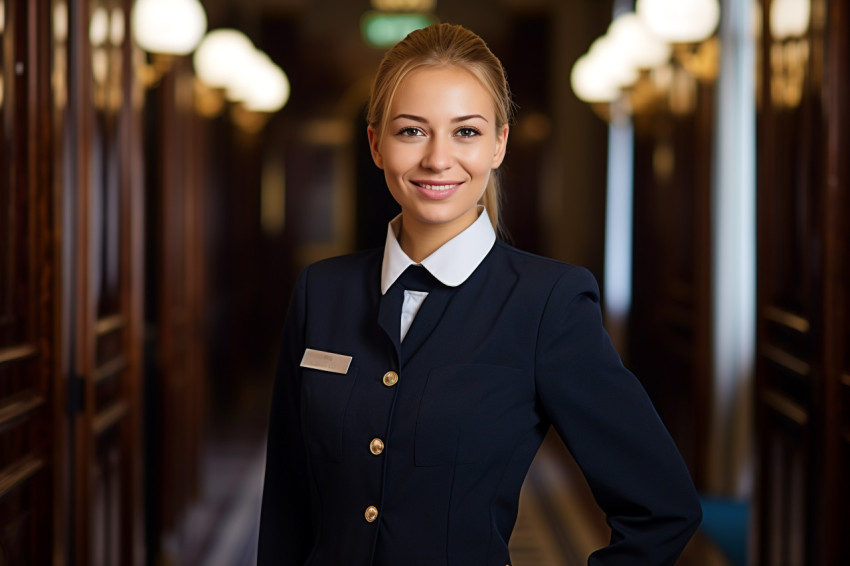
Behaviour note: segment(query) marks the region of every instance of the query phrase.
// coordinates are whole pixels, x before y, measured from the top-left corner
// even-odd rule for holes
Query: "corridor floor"
[[[244,443],[244,436],[240,439],[220,439],[208,446],[204,476],[204,496],[187,517],[182,541],[175,541],[172,563],[188,566],[253,566],[256,562],[256,544],[264,459],[264,449],[260,442]],[[530,470],[521,494],[519,515],[510,543],[513,566],[578,566],[586,564],[588,554],[606,542],[607,532],[603,518],[590,499],[583,481],[565,461],[556,439],[549,439],[541,449]],[[679,562],[679,566],[727,566],[726,562],[704,537],[696,536]]]

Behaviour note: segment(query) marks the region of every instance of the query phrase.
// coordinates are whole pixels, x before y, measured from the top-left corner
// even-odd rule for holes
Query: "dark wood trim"
[[[24,361],[38,356],[39,352],[38,348],[30,344],[25,344],[23,345],[0,350],[0,365],[8,363]]]
[[[765,319],[779,324],[803,334],[808,333],[811,328],[810,322],[806,319],[777,306],[769,305],[765,307],[762,315]]]
[[[116,375],[130,367],[127,357],[122,354],[102,364],[95,369],[93,376],[93,381],[97,384]]]
[[[7,427],[21,420],[34,417],[45,404],[45,398],[40,394],[33,391],[27,391],[7,398],[0,402],[0,433]]]
[[[787,397],[776,392],[772,391],[765,391],[762,395],[761,399],[764,404],[783,416],[801,426],[806,426],[809,422],[809,415],[806,409]]]
[[[127,417],[131,410],[128,402],[122,400],[114,403],[96,414],[92,426],[92,433],[96,438],[102,435],[108,430],[118,425],[121,421]]]
[[[843,564],[850,561],[844,514],[850,503],[850,451],[847,446],[850,415],[847,386],[850,313],[850,269],[847,265],[850,236],[850,201],[846,189],[850,184],[850,114],[846,102],[850,96],[850,39],[845,31],[850,25],[850,10],[842,0],[812,0],[811,25],[804,40],[809,44],[803,96],[799,107],[785,108],[771,100],[771,50],[782,45],[769,36],[771,0],[765,0],[762,24],[758,156],[758,340],[756,412],[759,456],[756,477],[755,525],[757,562],[770,565],[792,560],[807,564]],[[787,229],[796,230],[791,250],[780,246]],[[782,253],[792,255],[790,264],[777,266],[784,261]],[[803,477],[790,477],[791,469]],[[790,549],[799,553],[789,558]]]
[[[123,313],[117,313],[117,314],[97,320],[95,324],[94,330],[96,337],[101,337],[112,332],[125,328],[127,323],[126,318]]]
[[[72,374],[83,378],[83,411],[72,421],[74,444],[74,485],[72,491],[73,564],[88,564],[92,560],[91,537],[92,494],[91,485],[91,463],[94,451],[94,444],[91,433],[96,398],[93,384],[89,378],[94,364],[91,333],[95,323],[95,302],[92,296],[90,277],[91,254],[90,211],[92,206],[90,161],[91,155],[92,89],[91,52],[87,30],[91,13],[89,0],[69,3],[69,43],[71,64],[69,70],[69,112],[74,118],[74,130],[66,139],[71,139],[71,148],[66,149],[72,154],[75,164],[73,172],[74,210],[74,228],[71,267],[75,271],[67,276],[74,278],[72,331],[75,335]]]
[[[847,159],[850,154],[850,111],[847,104],[850,99],[850,39],[847,32],[850,27],[850,8],[845,0],[828,0],[825,27],[824,112],[822,117],[826,140],[825,147],[823,201],[821,236],[824,243],[823,258],[823,337],[821,351],[824,369],[822,461],[822,476],[814,480],[823,485],[818,503],[820,516],[817,542],[820,564],[843,564],[850,561],[850,543],[847,538],[845,510],[850,503],[850,490],[847,486],[850,471],[846,454],[847,428],[850,418],[849,395],[841,389],[848,384],[847,349],[850,345],[850,309],[846,306],[850,300],[850,271],[848,267],[850,228],[850,197],[846,194],[850,183],[850,166]]]
[[[45,467],[45,462],[41,459],[34,456],[28,456],[23,459],[16,462],[0,471],[0,498],[21,487],[29,480]]]

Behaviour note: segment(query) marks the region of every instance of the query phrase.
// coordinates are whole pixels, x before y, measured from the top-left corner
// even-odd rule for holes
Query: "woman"
[[[691,480],[675,446],[636,379],[623,367],[602,326],[596,282],[587,270],[516,250],[498,239],[498,196],[494,173],[505,155],[512,105],[502,66],[478,36],[459,26],[439,24],[412,33],[387,53],[374,80],[367,129],[372,155],[402,213],[389,224],[385,248],[318,262],[300,273],[286,325],[272,406],[259,547],[259,564],[416,566],[421,565],[501,566],[510,563],[508,540],[515,521],[520,486],[548,427],[553,425],[580,465],[612,529],[611,544],[591,555],[590,564],[672,564],[699,523],[700,509]]]

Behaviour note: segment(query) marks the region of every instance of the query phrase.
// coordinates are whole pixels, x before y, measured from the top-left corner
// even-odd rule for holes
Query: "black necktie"
[[[436,279],[430,274],[426,268],[420,265],[415,265],[411,264],[406,269],[399,277],[395,283],[399,285],[405,290],[430,292],[437,283]]]

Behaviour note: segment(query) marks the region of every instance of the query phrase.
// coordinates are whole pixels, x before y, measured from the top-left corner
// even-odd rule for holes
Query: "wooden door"
[[[205,353],[207,313],[215,308],[204,303],[206,284],[206,245],[204,214],[207,194],[206,167],[211,167],[206,150],[210,136],[205,121],[195,111],[195,79],[190,58],[176,58],[161,67],[164,72],[146,95],[145,184],[145,307],[145,393],[146,401],[145,450],[147,551],[154,559],[170,563],[184,563],[188,550],[183,544],[186,513],[201,493],[200,470],[207,395]]]
[[[72,208],[70,225],[65,226],[62,233],[73,271],[65,278],[74,289],[67,295],[74,305],[69,340],[73,354],[73,483],[72,504],[73,554],[75,564],[133,564],[138,546],[135,528],[141,525],[139,455],[141,308],[141,237],[143,210],[136,163],[141,134],[138,121],[139,105],[132,72],[129,16],[130,0],[84,0],[70,5],[70,111],[74,118],[70,142],[61,149],[74,165],[63,190],[74,195],[65,204]]]
[[[57,292],[59,257],[54,236],[57,219],[49,169],[41,167],[50,127],[49,75],[37,56],[44,51],[43,3],[0,1],[0,134],[3,138],[0,160],[0,564],[48,564],[53,549],[62,545],[54,521],[61,504],[54,502],[56,472],[61,446],[58,419],[63,413],[55,385],[59,384],[56,339],[58,316]]]
[[[683,87],[671,101],[635,114],[633,311],[630,317],[628,363],[643,383],[680,450],[698,487],[705,487],[707,426],[710,403],[711,359],[711,178],[714,87],[710,81],[700,81],[677,66],[675,72]]]
[[[847,479],[850,475],[850,383],[848,365],[848,244],[850,240],[847,156],[850,152],[847,100],[850,72],[847,27],[850,23],[846,3],[839,0],[811,0],[811,22],[803,34],[780,38],[770,26],[774,2],[764,2],[760,51],[761,68],[758,125],[758,278],[757,321],[758,343],[756,395],[758,457],[756,519],[758,564],[846,564],[850,555],[845,513],[850,501]]]

